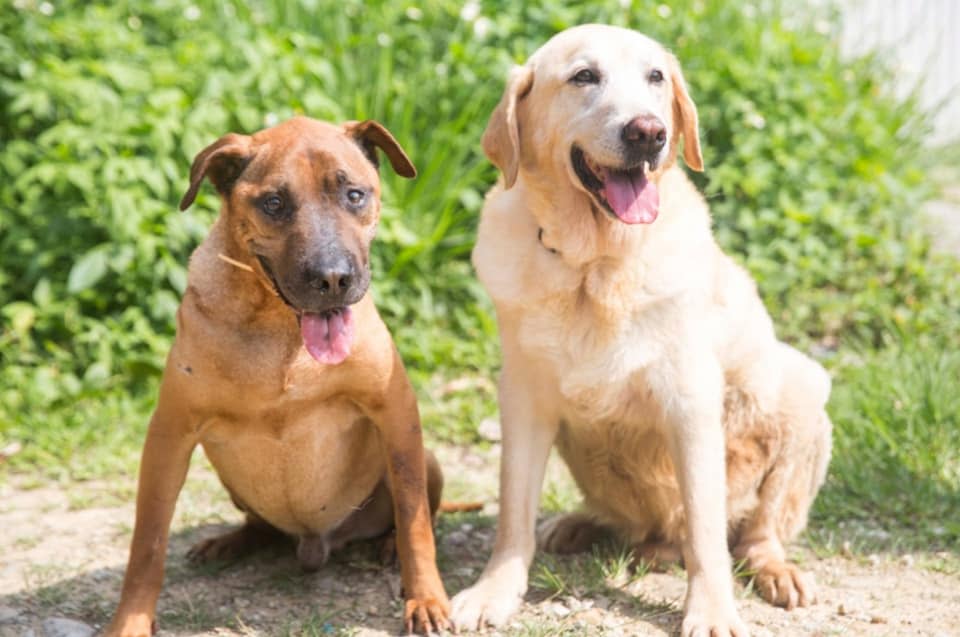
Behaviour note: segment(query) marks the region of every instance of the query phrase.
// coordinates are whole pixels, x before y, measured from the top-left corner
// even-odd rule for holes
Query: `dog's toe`
[[[786,562],[773,562],[764,565],[756,574],[756,582],[759,593],[767,602],[791,610],[799,606],[803,607],[812,604],[816,601],[816,587],[812,575],[801,571],[796,565]]]

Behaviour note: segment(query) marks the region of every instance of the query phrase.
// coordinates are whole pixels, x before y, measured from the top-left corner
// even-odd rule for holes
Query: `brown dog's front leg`
[[[113,620],[103,633],[104,637],[150,637],[153,630],[155,609],[163,579],[169,529],[177,498],[187,472],[191,453],[196,443],[195,439],[181,430],[185,422],[182,414],[165,399],[161,390],[160,402],[149,426],[140,466],[135,528],[119,606]]]
[[[396,353],[395,364],[387,393],[378,409],[372,409],[370,415],[380,429],[385,448],[389,482],[394,504],[397,548],[401,566],[401,575],[406,599],[404,619],[407,632],[415,630],[426,632],[449,629],[450,604],[437,569],[431,510],[428,498],[425,456],[416,398]]]

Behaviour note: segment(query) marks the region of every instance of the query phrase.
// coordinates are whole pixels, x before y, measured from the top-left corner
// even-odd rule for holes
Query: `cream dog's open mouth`
[[[586,190],[590,193],[598,204],[621,221],[628,224],[649,224],[656,220],[659,210],[659,195],[656,185],[647,178],[647,169],[650,163],[643,161],[636,166],[625,168],[604,166],[595,161],[575,144],[571,149],[571,162],[575,172]]]

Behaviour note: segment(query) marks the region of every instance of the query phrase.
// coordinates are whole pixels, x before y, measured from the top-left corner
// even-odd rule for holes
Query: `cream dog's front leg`
[[[535,524],[546,463],[557,432],[558,422],[538,414],[535,395],[531,388],[524,386],[526,374],[512,374],[505,359],[499,392],[502,429],[502,449],[500,479],[500,507],[496,541],[492,556],[476,584],[454,596],[452,616],[456,627],[471,630],[487,625],[498,626],[504,624],[518,609],[527,588],[528,572],[535,550]]]
[[[665,365],[652,371],[648,379],[663,408],[664,423],[685,511],[686,535],[682,548],[688,576],[688,587],[681,633],[683,637],[705,636],[728,637],[747,637],[749,631],[738,615],[734,601],[731,562],[727,545],[725,442],[722,422],[723,376],[719,365],[706,349],[672,356]]]

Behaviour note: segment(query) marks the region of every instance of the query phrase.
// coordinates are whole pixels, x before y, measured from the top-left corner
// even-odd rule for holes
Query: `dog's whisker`
[[[222,253],[218,253],[218,258],[227,263],[238,268],[246,271],[251,273],[255,272],[253,268],[246,264],[231,258],[227,256]]]

